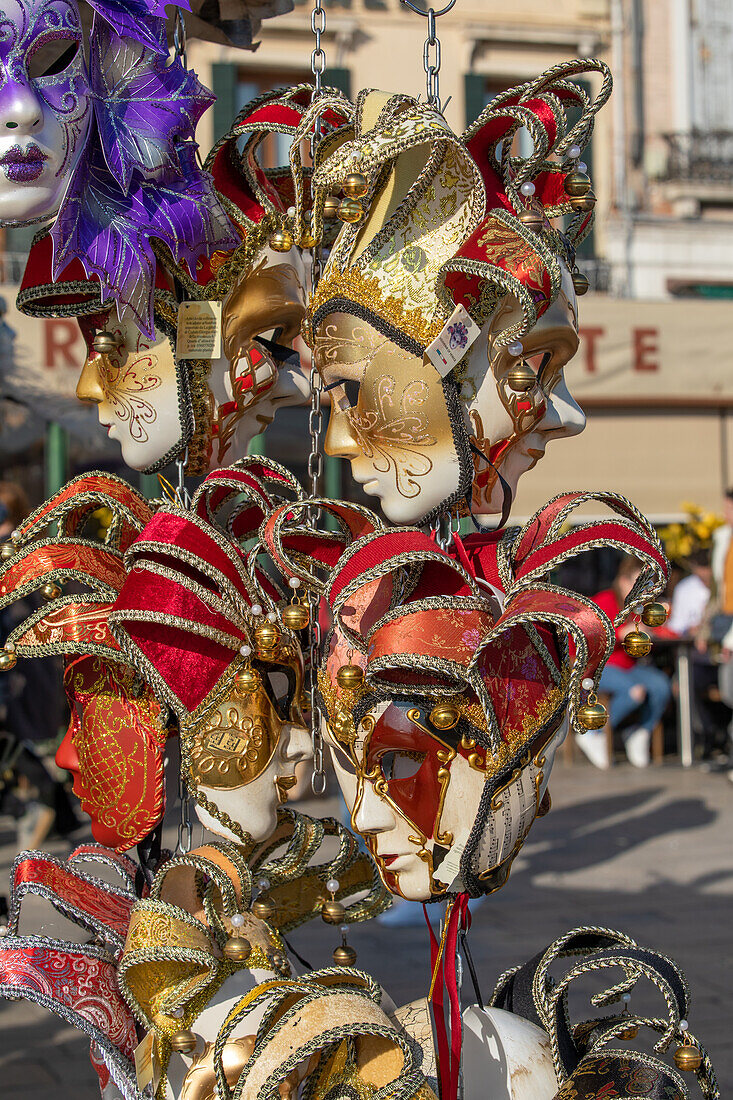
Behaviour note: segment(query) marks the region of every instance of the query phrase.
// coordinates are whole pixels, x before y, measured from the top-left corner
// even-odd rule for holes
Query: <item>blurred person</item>
[[[609,720],[612,728],[616,729],[629,718],[633,721],[621,732],[627,759],[634,767],[645,768],[650,762],[651,732],[662,717],[671,697],[671,687],[667,675],[652,665],[638,663],[623,650],[623,640],[628,633],[637,628],[635,622],[627,622],[616,628],[616,644],[599,680],[599,691],[609,695]],[[596,594],[593,599],[612,621],[619,613],[640,572],[638,560],[625,556],[620,563],[612,586]],[[576,736],[579,746],[591,762],[600,769],[607,769],[611,765],[605,728]]]
[[[63,706],[54,671],[49,662],[25,662],[22,672],[17,669],[0,675],[0,811],[16,818],[18,825],[18,843],[20,848],[37,849],[45,840],[53,828],[63,837],[79,827],[64,786],[55,779],[34,747],[35,742],[56,739],[63,713]],[[0,543],[5,542],[30,511],[28,499],[21,486],[11,481],[0,481]],[[0,648],[16,623],[28,615],[28,607],[23,600],[0,612]]]

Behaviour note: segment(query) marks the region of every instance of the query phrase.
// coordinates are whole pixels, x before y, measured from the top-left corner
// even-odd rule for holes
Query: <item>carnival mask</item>
[[[0,131],[0,225],[13,225],[39,221],[56,213],[83,149],[89,125],[89,87],[84,65],[83,40],[76,0],[6,0],[0,13]]]
[[[65,679],[71,715],[69,728],[56,754],[56,765],[72,773],[75,793],[92,823],[92,833],[98,842],[118,851],[126,851],[157,826],[162,816],[164,805],[163,755],[168,732],[163,709],[130,666],[96,657],[74,659],[67,664]]]

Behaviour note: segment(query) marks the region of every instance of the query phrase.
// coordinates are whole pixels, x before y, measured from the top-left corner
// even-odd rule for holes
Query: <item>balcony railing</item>
[[[585,275],[589,282],[589,290],[592,292],[603,293],[608,293],[610,285],[610,265],[606,260],[584,258],[578,257],[577,261],[577,266],[581,272]]]
[[[664,137],[668,147],[668,159],[663,178],[672,181],[689,181],[733,184],[733,131],[693,132],[687,133],[666,134]]]

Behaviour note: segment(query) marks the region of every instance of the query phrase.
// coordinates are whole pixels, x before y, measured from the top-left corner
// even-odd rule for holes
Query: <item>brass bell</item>
[[[631,1025],[618,1034],[618,1039],[625,1041],[630,1041],[636,1038],[639,1030],[638,1026]]]
[[[351,224],[359,221],[363,214],[363,208],[360,202],[354,199],[347,198],[342,200],[338,208],[337,215],[340,221]]]
[[[178,1053],[189,1054],[195,1050],[197,1043],[196,1035],[190,1029],[185,1029],[173,1034],[170,1040],[171,1048]]]
[[[0,653],[0,672],[7,672],[13,669],[17,663],[17,657],[12,651],[5,650]]]
[[[699,1049],[695,1046],[691,1044],[685,1044],[677,1048],[673,1056],[674,1063],[679,1070],[689,1072],[696,1071],[702,1063],[702,1055]]]
[[[282,951],[276,951],[272,952],[270,956],[271,962],[275,969],[280,970],[290,969],[289,968],[287,957]]]
[[[357,953],[350,945],[343,943],[335,948],[333,952],[333,957],[334,963],[338,966],[353,966],[357,958]]]
[[[537,376],[530,366],[524,361],[520,361],[513,366],[508,373],[507,378],[507,383],[513,391],[524,393],[532,389],[536,382]]]
[[[589,190],[585,195],[571,197],[569,203],[573,211],[583,213],[588,213],[592,211],[596,204],[596,196],[593,190]]]
[[[578,722],[585,730],[597,730],[602,728],[606,723],[608,715],[605,707],[597,701],[590,702],[590,700],[579,708],[577,715]]]
[[[640,658],[648,655],[652,648],[652,641],[647,633],[635,629],[628,633],[623,640],[622,644],[625,652],[630,656],[634,658]]]
[[[278,645],[281,635],[277,626],[272,623],[266,621],[259,624],[256,628],[254,634],[255,642],[257,649],[267,653],[275,649]]]
[[[60,586],[54,582],[49,582],[42,587],[41,592],[44,598],[49,601],[59,598],[62,594],[62,590]]]
[[[248,666],[239,671],[235,677],[234,684],[235,690],[239,693],[245,695],[250,695],[256,693],[259,689],[261,685],[261,679],[257,671]]]
[[[0,549],[0,560],[5,561],[9,560],[15,553],[15,547],[11,541],[6,541]]]
[[[282,621],[285,626],[292,630],[302,630],[307,626],[310,620],[310,616],[308,608],[302,604],[298,603],[293,603],[285,607],[281,614]]]
[[[276,908],[270,896],[266,894],[260,894],[256,900],[252,903],[251,909],[253,914],[259,919],[264,921],[268,921],[275,915]]]
[[[544,216],[542,212],[533,206],[523,210],[519,215],[519,220],[522,225],[534,232],[539,232],[543,228],[544,222]]]
[[[344,195],[350,199],[359,199],[365,196],[368,190],[368,182],[365,176],[360,173],[355,172],[348,174],[344,181],[343,188]]]
[[[99,354],[109,354],[115,351],[119,347],[121,342],[119,337],[115,334],[107,330],[103,330],[96,333],[93,339],[93,350]]]
[[[246,938],[239,936],[229,936],[223,950],[224,955],[229,961],[236,962],[244,962],[249,956],[251,952],[251,944]]]
[[[460,718],[460,712],[458,708],[455,704],[448,702],[439,702],[431,711],[429,717],[430,722],[439,730],[450,730],[456,726]]]
[[[311,249],[315,247],[318,242],[315,236],[307,230],[300,236],[299,245],[303,249]]]
[[[583,172],[573,171],[567,175],[564,181],[564,188],[567,194],[572,197],[577,197],[584,196],[591,190],[591,182],[589,176]]]
[[[577,296],[583,296],[589,291],[589,281],[585,275],[582,272],[576,271],[572,273],[572,280],[574,289]]]
[[[281,229],[273,233],[269,239],[269,245],[274,251],[283,253],[291,250],[294,243],[293,237],[289,230],[285,229]]]
[[[349,663],[340,667],[337,672],[336,676],[336,680],[339,687],[344,690],[356,690],[362,686],[364,679],[364,673],[361,667]]]
[[[644,624],[651,627],[658,627],[664,624],[667,618],[667,610],[664,605],[658,602],[652,602],[645,605],[642,611],[641,618]]]
[[[322,918],[327,924],[341,924],[345,917],[345,908],[341,903],[332,898],[328,900],[324,901],[321,912]]]
[[[340,205],[340,199],[334,196],[328,196],[324,203],[323,214],[324,220],[328,220],[331,221],[337,218]]]

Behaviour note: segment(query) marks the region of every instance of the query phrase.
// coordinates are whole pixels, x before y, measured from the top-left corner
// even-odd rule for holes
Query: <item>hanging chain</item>
[[[180,59],[184,68],[187,68],[186,37],[186,32],[184,20],[180,8],[177,7],[175,12],[173,37],[175,56]]]
[[[311,784],[314,795],[323,796],[326,786],[321,725],[321,715],[317,699],[317,671],[320,659],[321,637],[319,614],[320,596],[312,590],[309,594],[311,618],[309,653],[310,671],[310,689],[311,735],[313,747],[313,770]],[[310,386],[311,399],[309,417],[310,451],[307,468],[311,495],[314,499],[319,496],[323,462],[320,441],[323,425],[321,401],[322,393],[322,380],[314,361],[311,361]],[[326,67],[326,56],[320,42],[326,28],[326,14],[321,0],[316,0],[311,13],[311,28],[316,41],[311,56],[311,69],[313,76],[313,92],[311,102],[315,102],[322,93],[322,77]],[[316,244],[312,252],[311,282],[314,292],[321,276],[322,260],[320,244]],[[322,117],[316,115],[310,145],[311,161],[315,164],[315,152],[322,135]],[[321,510],[313,509],[310,515],[311,522],[317,523]]]
[[[191,505],[191,497],[185,485],[185,469],[188,463],[189,457],[188,445],[184,452],[176,458],[175,462],[177,470],[177,484],[175,488],[175,495],[176,503],[182,508],[188,510]]]
[[[180,763],[178,791],[180,811],[175,854],[186,854],[192,850],[193,827],[190,815],[189,797],[183,773],[183,759]]]
[[[450,0],[446,6],[437,12],[431,6],[426,12],[419,8],[410,0],[400,0],[415,13],[427,18],[428,24],[428,31],[423,50],[423,64],[426,77],[426,87],[427,103],[441,113],[443,109],[440,98],[439,81],[439,74],[441,66],[441,44],[437,34],[437,19],[451,10],[457,0]]]

